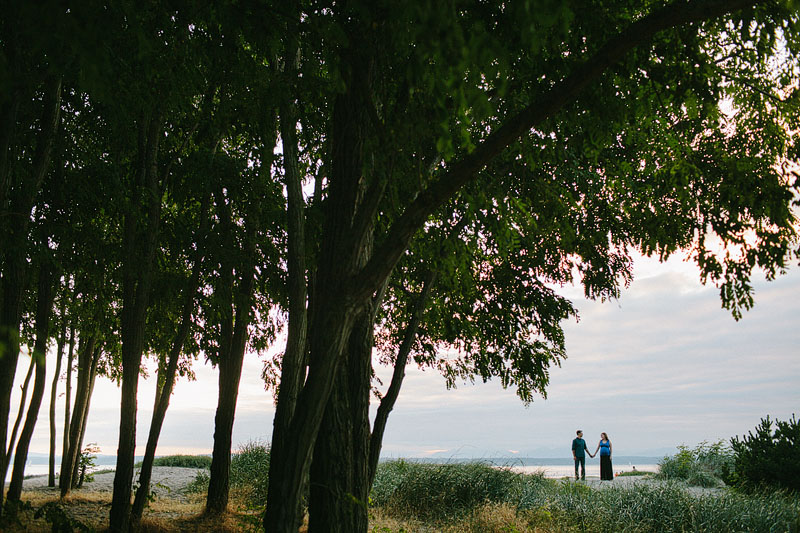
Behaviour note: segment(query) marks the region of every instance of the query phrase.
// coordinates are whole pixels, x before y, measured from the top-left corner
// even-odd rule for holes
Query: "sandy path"
[[[195,468],[179,467],[154,467],[151,478],[150,490],[160,497],[180,498],[185,495],[186,488],[196,477],[198,473],[207,470]],[[73,493],[78,493],[82,490],[113,493],[114,472],[94,474],[94,480],[84,484],[83,489],[74,489]],[[47,475],[33,477],[23,481],[23,490],[33,490],[45,492],[58,492],[58,487],[52,488],[47,487]],[[134,487],[138,476],[138,468],[134,474]]]

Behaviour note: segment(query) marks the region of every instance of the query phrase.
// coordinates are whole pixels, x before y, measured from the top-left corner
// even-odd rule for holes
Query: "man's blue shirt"
[[[585,440],[581,438],[574,438],[572,445],[572,449],[574,453],[576,458],[585,458],[585,451],[587,448]]]

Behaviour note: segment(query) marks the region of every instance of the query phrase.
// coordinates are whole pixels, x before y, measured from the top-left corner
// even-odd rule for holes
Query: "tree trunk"
[[[234,316],[228,318],[227,324],[221,328],[223,337],[220,344],[219,379],[219,393],[215,421],[214,444],[205,512],[209,514],[218,514],[226,511],[229,497],[229,482],[233,424],[244,355],[248,339],[248,330],[254,287],[255,265],[251,262],[242,268],[243,273],[233,304]],[[247,229],[245,257],[253,258],[255,253],[255,228],[252,221]],[[230,283],[233,270],[228,270]]]
[[[93,360],[94,369],[90,375],[87,394],[87,398],[80,422],[80,431],[75,445],[76,453],[76,460],[73,467],[71,482],[71,488],[80,488],[82,484],[81,467],[79,458],[82,456],[84,447],[83,447],[90,409],[92,396],[97,374],[96,371],[96,366],[99,359],[100,352],[96,351],[96,359]]]
[[[333,390],[328,401],[318,438],[315,445],[310,475],[309,532],[352,533],[367,531],[369,486],[368,481],[369,423],[369,400],[371,373],[371,356],[373,344],[373,322],[371,313],[365,311],[359,317],[352,330],[342,366],[339,370]]]
[[[24,416],[28,391],[30,383],[36,364],[35,358],[31,357],[30,364],[21,388],[21,395],[18,409],[18,413],[8,442],[8,447],[4,452],[6,457],[10,460],[12,452],[16,443],[17,435]],[[8,470],[9,462],[6,462],[2,470],[2,476],[4,480]]]
[[[161,202],[157,165],[158,141],[162,130],[160,120],[153,117],[141,121],[139,140],[139,167],[131,191],[133,202],[132,206],[125,215],[123,243],[124,250],[123,281],[123,305],[121,314],[122,370],[121,403],[118,448],[109,526],[109,531],[126,533],[129,528],[134,461],[138,380],[145,340],[146,313],[149,303],[153,266],[156,251]]]
[[[3,185],[4,192],[8,190],[9,212],[0,212],[0,219],[6,218],[0,229],[3,233],[3,248],[0,252],[0,266],[3,270],[0,299],[1,304],[0,311],[0,444],[0,471],[6,472],[9,458],[5,447],[10,407],[10,400],[18,360],[21,307],[27,269],[27,255],[26,251],[31,209],[49,164],[55,134],[58,126],[61,97],[61,81],[60,77],[50,76],[45,83],[41,124],[32,163],[31,173],[24,175],[13,189],[7,184]],[[8,146],[0,146],[3,151],[2,167],[7,167],[5,159]],[[0,516],[2,512],[4,491],[0,491]],[[7,168],[4,168],[2,179],[6,179]],[[5,209],[5,201],[0,208]],[[4,137],[1,142],[7,143]]]
[[[139,485],[134,500],[131,512],[131,523],[134,529],[138,528],[149,494],[149,489],[156,448],[162,427],[169,404],[176,377],[179,359],[190,330],[192,312],[196,298],[200,278],[202,259],[200,239],[206,234],[209,218],[207,214],[208,200],[204,199],[201,211],[201,224],[195,240],[197,244],[192,270],[191,280],[186,290],[179,326],[169,354],[166,368],[163,373],[161,386],[157,388],[152,418],[145,453],[139,475]]]
[[[233,348],[226,359],[220,362],[219,369],[219,391],[218,404],[215,417],[214,443],[210,473],[210,478],[205,512],[209,514],[217,514],[225,512],[227,508],[229,493],[229,484],[232,437],[232,432],[241,373],[246,342],[246,332]]]
[[[70,329],[70,338],[67,359],[65,393],[64,426],[62,444],[62,464],[69,451],[70,417],[71,415],[72,370],[74,354],[75,340],[74,328],[71,324]]]
[[[67,452],[63,455],[59,479],[60,494],[62,499],[73,487],[73,481],[82,441],[86,418],[88,417],[88,411],[93,382],[93,377],[95,373],[100,354],[100,348],[96,343],[96,337],[89,335],[81,335],[81,345],[78,351],[78,371],[75,395],[75,400],[70,425]]]
[[[359,217],[358,206],[362,195],[363,145],[367,120],[361,95],[353,83],[345,94],[338,96],[334,106],[332,168],[318,268],[316,274],[311,327],[307,333],[310,352],[308,373],[288,422],[276,423],[273,432],[267,506],[264,518],[265,532],[296,533],[302,519],[302,502],[304,479],[308,476],[313,449],[353,323],[360,310],[365,309],[371,295],[364,296],[363,301],[355,301],[342,292],[342,281],[350,279],[360,262],[369,228],[358,226]],[[355,61],[359,83],[368,83],[365,64]]]
[[[61,307],[61,319],[62,321],[57,344],[56,365],[51,387],[49,414],[50,446],[49,451],[48,487],[55,487],[55,465],[56,443],[56,411],[57,387],[60,375],[61,366],[66,338],[66,322],[65,315],[66,299]]]
[[[38,295],[35,330],[36,334],[33,357],[36,362],[36,368],[33,391],[30,404],[14,457],[14,466],[7,496],[9,501],[19,501],[24,477],[24,470],[30,443],[38,416],[44,393],[46,379],[46,354],[49,337],[49,325],[52,312],[53,293],[52,280],[52,269],[47,265],[42,265],[39,272]]]

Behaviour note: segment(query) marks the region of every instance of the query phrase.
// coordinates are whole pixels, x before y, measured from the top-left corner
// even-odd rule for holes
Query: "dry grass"
[[[260,513],[244,511],[236,501],[232,501],[229,512],[223,515],[210,517],[203,515],[205,495],[192,495],[178,498],[158,498],[146,508],[139,531],[143,533],[213,532],[226,533],[236,533],[261,530]],[[112,495],[107,492],[94,492],[83,489],[67,496],[61,503],[68,515],[96,531],[102,531],[107,528]],[[23,510],[18,515],[19,523],[6,525],[1,529],[5,533],[42,533],[51,531],[51,525],[42,518],[34,518],[35,510],[50,502],[59,502],[59,494],[57,490],[39,490],[22,492],[22,501],[31,505],[34,510]]]

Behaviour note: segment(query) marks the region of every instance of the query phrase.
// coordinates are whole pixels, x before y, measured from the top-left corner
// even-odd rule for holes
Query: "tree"
[[[774,276],[785,264],[795,232],[790,207],[793,185],[775,165],[796,150],[786,128],[798,111],[788,96],[796,71],[789,61],[779,77],[766,69],[779,37],[796,49],[796,11],[776,3],[751,7],[748,2],[676,2],[663,7],[594,5],[590,2],[527,12],[522,5],[430,6],[418,9],[355,2],[319,10],[304,9],[300,32],[304,60],[323,56],[333,85],[329,132],[321,142],[328,146],[326,203],[309,307],[309,372],[296,398],[278,399],[278,415],[285,408],[289,421],[275,424],[265,529],[290,532],[299,524],[302,487],[313,447],[320,449],[320,439],[342,437],[319,432],[326,413],[344,392],[336,376],[349,361],[348,338],[415,236],[450,199],[463,204],[462,190],[484,174],[496,188],[480,207],[501,205],[521,195],[520,211],[528,211],[529,226],[555,221],[554,245],[525,250],[525,260],[505,268],[507,277],[527,273],[519,265],[563,270],[579,276],[590,296],[612,295],[630,274],[630,249],[665,258],[679,248],[691,248],[705,279],[719,284],[723,303],[737,315],[752,303],[747,280],[756,264]],[[739,115],[725,117],[718,104],[723,97],[732,99]],[[304,350],[300,350],[282,365],[303,368]],[[728,249],[720,253],[709,244],[712,234]],[[478,376],[491,352],[475,360]],[[754,85],[755,75],[768,81],[769,90]],[[314,49],[319,32],[327,46]],[[434,144],[426,133],[433,128]]]

